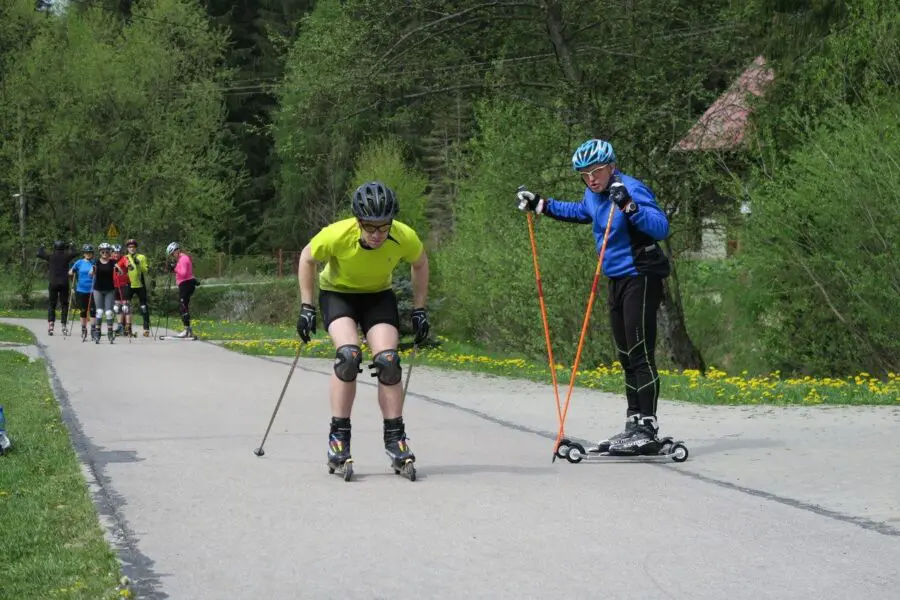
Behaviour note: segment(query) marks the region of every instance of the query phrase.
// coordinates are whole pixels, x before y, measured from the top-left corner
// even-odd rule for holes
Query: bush
[[[896,253],[900,239],[900,168],[896,162],[900,152],[900,102],[893,102],[851,110],[844,108],[832,112],[817,131],[805,132],[806,142],[777,177],[753,195],[746,257],[752,284],[748,289],[749,312],[761,328],[766,360],[779,370],[814,375],[843,375],[860,372],[883,373],[900,370],[900,338],[895,334],[900,317],[900,267]]]
[[[463,183],[455,204],[455,236],[435,255],[437,292],[448,299],[436,319],[436,326],[450,335],[502,352],[546,360],[546,349],[538,301],[526,217],[515,206],[515,192],[520,183],[545,195],[578,200],[584,190],[581,182],[571,171],[568,157],[582,136],[570,135],[553,114],[515,103],[483,104],[478,110],[479,133],[470,145],[470,177]],[[597,259],[591,227],[536,219],[536,233],[542,277],[556,361],[570,364],[574,356]],[[582,364],[609,363],[615,358],[605,307],[605,284],[600,285]]]

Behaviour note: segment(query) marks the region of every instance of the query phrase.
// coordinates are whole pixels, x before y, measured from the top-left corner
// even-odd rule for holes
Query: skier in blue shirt
[[[667,217],[657,204],[653,193],[644,183],[616,169],[616,155],[609,141],[591,139],[579,146],[572,158],[573,169],[583,178],[586,188],[581,202],[567,202],[545,197],[524,188],[517,193],[518,209],[547,216],[555,220],[591,224],[598,253],[602,244],[611,203],[617,206],[610,227],[602,269],[608,280],[608,305],[611,326],[619,358],[623,368],[627,402],[625,430],[599,442],[591,451],[619,455],[656,454],[661,448],[656,411],[659,394],[659,377],[655,362],[655,348],[657,329],[657,311],[662,295],[663,281],[670,273],[669,260],[658,243],[668,236],[669,226]]]
[[[82,249],[83,254],[83,258],[75,262],[69,272],[70,276],[76,276],[76,285],[75,289],[76,297],[76,302],[80,312],[82,328],[82,339],[87,338],[87,324],[90,301],[93,290],[94,278],[94,250],[93,246],[89,244],[85,244]]]

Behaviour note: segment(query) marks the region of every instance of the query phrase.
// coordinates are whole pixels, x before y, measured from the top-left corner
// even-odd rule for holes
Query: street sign
[[[111,239],[115,239],[119,237],[119,232],[115,224],[116,223],[111,223],[107,230],[107,237]]]

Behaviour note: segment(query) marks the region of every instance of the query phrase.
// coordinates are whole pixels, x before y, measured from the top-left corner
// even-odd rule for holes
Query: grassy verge
[[[32,334],[24,328],[17,326],[1,323],[0,324],[0,342],[5,342],[23,344],[31,344],[34,340]]]
[[[0,317],[11,318],[36,318],[46,320],[47,316],[47,308],[42,309],[0,309]]]
[[[662,398],[705,404],[738,405],[766,404],[777,405],[900,405],[900,377],[893,373],[884,381],[864,373],[842,379],[783,378],[777,373],[759,377],[750,377],[745,374],[731,375],[711,367],[705,377],[697,371],[660,370]],[[417,363],[448,369],[461,370],[551,383],[550,366],[523,358],[505,357],[485,352],[477,348],[441,338],[441,347],[418,350]],[[226,348],[251,355],[292,356],[296,353],[298,341],[295,337],[282,339],[237,339],[223,343]],[[575,386],[622,394],[623,376],[619,363],[613,365],[585,369],[579,368]],[[304,348],[302,356],[332,359],[334,351],[328,340],[320,338],[314,340]],[[560,384],[560,393],[564,394],[571,375],[571,368],[557,364],[557,377]],[[400,354],[409,361],[410,351],[404,350]]]
[[[9,434],[14,447],[0,459],[0,573],[0,599],[51,598],[84,599],[109,599],[123,597],[117,588],[120,572],[115,556],[104,538],[81,472],[48,382],[44,362],[32,362],[19,352],[1,351],[0,356],[0,385]],[[8,340],[10,327],[4,326],[2,336]]]

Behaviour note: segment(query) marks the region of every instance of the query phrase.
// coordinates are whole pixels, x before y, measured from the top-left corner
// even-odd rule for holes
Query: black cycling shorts
[[[399,330],[399,314],[396,295],[391,289],[375,293],[351,293],[328,291],[320,291],[319,302],[325,331],[336,318],[351,317],[361,328],[365,335],[373,325],[384,323],[391,324]]]

